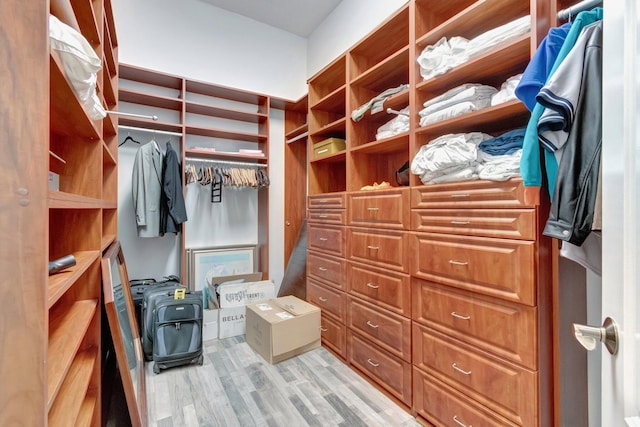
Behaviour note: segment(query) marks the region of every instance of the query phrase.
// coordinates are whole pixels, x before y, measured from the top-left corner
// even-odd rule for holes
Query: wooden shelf
[[[67,193],[60,191],[49,190],[48,195],[48,207],[51,209],[97,209],[102,207],[102,200],[75,194]]]
[[[174,98],[150,94],[136,91],[120,87],[119,92],[119,101],[166,109],[177,111],[182,111],[183,100],[178,98]]]
[[[107,146],[103,141],[103,161],[107,164],[113,165],[117,165],[117,160],[111,152]]]
[[[85,38],[94,46],[99,46],[102,40],[99,29],[100,28],[91,0],[73,0],[73,7],[80,31]]]
[[[191,80],[187,80],[186,83],[185,91],[216,98],[220,98],[238,102],[257,105],[266,107],[268,104],[268,98],[264,95],[240,90],[233,88],[196,81]]]
[[[195,114],[245,122],[252,123],[264,123],[268,118],[267,114],[256,113],[217,107],[199,103],[191,102],[186,102],[186,112]]]
[[[286,142],[292,142],[298,139],[304,135],[307,134],[308,136],[308,124],[306,123],[296,128],[285,134],[285,138]]]
[[[118,120],[120,125],[125,126],[129,126],[153,130],[168,131],[170,132],[183,133],[183,127],[181,124],[157,121],[150,120],[146,119],[137,118],[120,116]]]
[[[310,107],[311,110],[334,111],[344,111],[345,106],[346,102],[346,85],[341,86],[324,97]]]
[[[409,47],[406,46],[386,59],[382,62],[372,67],[351,81],[351,85],[365,87],[377,92],[381,92],[391,87],[395,87],[401,84],[409,84]]]
[[[268,138],[267,135],[249,133],[202,127],[187,125],[185,128],[185,134],[197,135],[215,138],[225,139],[258,143],[262,143],[266,142]]]
[[[357,146],[351,148],[351,153],[356,154],[383,154],[404,151],[408,152],[409,146],[409,135],[408,132],[402,134]]]
[[[184,79],[179,77],[131,65],[123,64],[119,64],[119,79],[129,80],[146,84],[178,90],[182,91]]]
[[[336,153],[320,158],[311,158],[310,163],[314,164],[331,163],[337,163],[344,162],[346,158],[346,151],[342,151],[337,153]]]
[[[187,158],[198,159],[196,158],[210,159],[214,159],[236,161],[249,162],[254,161],[257,163],[263,163],[259,161],[266,161],[268,156],[254,156],[246,155],[238,153],[233,153],[208,150],[204,149],[192,148],[190,149],[185,149],[185,155]]]
[[[335,134],[344,134],[345,130],[346,122],[347,118],[343,117],[326,125],[319,129],[312,132],[310,132],[310,136],[315,138],[320,137],[329,137]]]
[[[61,394],[67,380],[73,377],[74,369],[91,360],[95,360],[95,354],[90,357],[85,353],[77,354],[98,306],[98,300],[85,300],[74,303],[66,312],[56,312],[54,316],[49,319],[49,336],[47,365],[48,379],[48,407],[50,411],[58,400],[57,396]],[[80,389],[86,392],[86,386]]]
[[[73,254],[76,259],[76,265],[66,269],[62,272],[52,275],[48,277],[47,307],[51,308],[58,300],[70,287],[74,285],[80,276],[99,258],[100,254],[98,251],[85,251],[81,252],[77,252]]]
[[[104,252],[109,246],[112,243],[116,240],[117,236],[114,234],[105,234],[102,236],[101,245],[101,252]]]

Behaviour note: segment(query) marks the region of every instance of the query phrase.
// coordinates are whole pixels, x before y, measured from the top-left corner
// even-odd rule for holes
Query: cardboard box
[[[213,340],[218,339],[219,335],[219,310],[217,309],[211,310],[206,308],[203,312],[203,341]]]
[[[208,302],[209,308],[220,308],[219,302],[215,290],[215,285],[222,283],[242,280],[243,283],[261,281],[263,275],[262,271],[257,273],[252,273],[236,275],[226,276],[222,276],[213,278],[213,283],[207,286],[207,296],[209,297]]]
[[[286,296],[259,303],[251,304],[246,307],[246,342],[269,363],[274,364],[305,352],[320,346],[321,335],[320,326],[320,309],[294,296]]]
[[[225,308],[238,307],[270,299],[275,297],[275,283],[271,280],[265,280],[263,281],[222,285],[218,288],[219,298],[219,308]]]
[[[314,145],[314,158],[320,158],[339,152],[346,150],[346,140],[339,138],[328,138]]]
[[[222,339],[245,334],[246,324],[246,306],[236,307],[219,309],[219,338]]]

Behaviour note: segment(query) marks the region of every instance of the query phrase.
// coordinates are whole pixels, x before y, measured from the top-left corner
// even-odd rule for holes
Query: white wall
[[[308,42],[307,75],[311,77],[361,39],[406,3],[408,0],[343,0],[309,37]]]

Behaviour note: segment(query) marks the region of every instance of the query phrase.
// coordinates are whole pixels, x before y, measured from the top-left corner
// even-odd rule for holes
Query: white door
[[[612,317],[618,325],[619,347],[616,355],[611,355],[602,346],[601,365],[601,426],[640,426],[640,313],[640,252],[639,247],[640,231],[640,4],[635,0],[616,0],[605,2],[604,13],[603,90],[603,147],[602,156],[603,178],[603,259],[602,284],[602,319]]]

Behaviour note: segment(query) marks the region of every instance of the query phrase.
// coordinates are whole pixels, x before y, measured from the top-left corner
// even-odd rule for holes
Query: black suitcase
[[[136,319],[139,331],[139,336],[142,337],[143,329],[142,309],[143,305],[145,291],[150,291],[151,289],[170,284],[180,284],[180,277],[173,275],[165,276],[162,280],[158,281],[152,278],[142,279],[136,279],[130,280],[130,289],[134,306]]]
[[[156,300],[153,318],[154,324],[153,349],[154,373],[158,373],[163,369],[188,364],[203,364],[202,330],[203,314],[203,306],[202,291],[186,292],[178,290],[166,294]]]
[[[146,360],[150,362],[153,358],[153,344],[155,328],[154,320],[155,310],[157,302],[165,299],[177,289],[187,289],[179,283],[173,282],[168,282],[146,288],[143,294],[143,300],[141,312],[141,337],[143,352]]]

